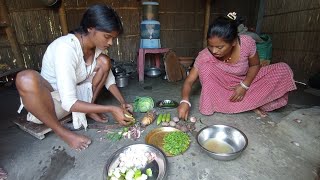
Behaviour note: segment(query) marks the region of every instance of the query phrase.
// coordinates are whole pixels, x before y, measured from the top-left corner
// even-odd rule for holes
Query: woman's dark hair
[[[115,11],[115,10],[108,6],[100,4],[90,6],[84,14],[80,23],[80,27],[71,32],[74,33],[88,33],[88,28],[94,28],[100,31],[107,32],[109,33],[113,31],[117,31],[120,35],[121,34],[123,30],[122,23],[119,16],[118,15]]]
[[[243,19],[238,17],[234,20],[227,16],[221,16],[219,17],[213,21],[213,23],[209,26],[207,34],[207,39],[211,38],[216,36],[223,39],[224,41],[228,43],[232,43],[237,37],[238,39],[238,34],[237,27],[244,21]]]

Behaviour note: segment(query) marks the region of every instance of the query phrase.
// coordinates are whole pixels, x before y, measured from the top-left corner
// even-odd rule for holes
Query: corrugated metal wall
[[[47,46],[51,42],[56,38],[62,35],[58,12],[58,8],[52,8],[46,7],[38,0],[5,0],[7,5],[11,22],[16,32],[17,37],[25,62],[25,66],[29,68],[39,69],[41,66],[41,60]],[[205,0],[159,0],[159,17],[161,25],[161,41],[162,47],[172,48],[176,52],[178,56],[184,56],[195,57],[202,48],[204,18]],[[140,28],[142,8],[141,1],[135,0],[65,0],[64,2],[67,19],[68,29],[70,30],[76,28],[81,18],[83,13],[88,6],[98,3],[105,3],[114,7],[122,19],[124,27],[124,34],[117,39],[109,50],[109,56],[117,61],[130,62],[135,62],[140,39]],[[222,1],[212,0],[211,5],[211,19],[231,11],[235,11],[247,18],[247,22],[248,26],[254,26],[256,21],[257,7],[257,0],[244,0],[240,1],[228,0]],[[11,66],[15,66],[12,62],[14,58],[3,32],[0,29],[0,63],[7,63]]]
[[[267,0],[263,22],[262,30],[263,32],[271,35],[273,42],[273,53],[272,62],[285,62],[289,64],[293,70],[295,75],[295,79],[299,81],[307,82],[308,78],[315,73],[320,71],[320,53],[319,49],[320,45],[320,0],[293,0],[289,1],[285,0]]]

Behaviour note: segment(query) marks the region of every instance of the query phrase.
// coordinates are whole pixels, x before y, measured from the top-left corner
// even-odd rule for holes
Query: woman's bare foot
[[[76,150],[80,151],[85,149],[91,144],[91,140],[85,136],[76,134],[70,131],[66,130],[61,137],[70,147]]]
[[[262,118],[266,117],[269,115],[267,113],[259,108],[252,110]]]
[[[108,122],[108,118],[103,114],[99,113],[100,114],[96,113],[88,113],[87,116],[92,119],[98,122],[100,122],[104,123]]]

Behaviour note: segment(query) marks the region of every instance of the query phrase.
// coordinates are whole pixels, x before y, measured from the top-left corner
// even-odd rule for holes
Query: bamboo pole
[[[206,0],[205,14],[204,21],[203,37],[203,47],[204,49],[207,45],[207,31],[209,26],[210,14],[211,4],[211,0]]]
[[[259,8],[257,21],[256,28],[256,33],[259,34],[261,33],[263,19],[264,15],[265,5],[265,0],[259,0]]]
[[[62,30],[62,34],[64,35],[68,34],[68,30],[67,21],[65,8],[64,4],[64,0],[62,0],[61,3],[61,4],[59,8],[59,17],[60,23]]]
[[[16,63],[19,68],[23,68],[25,65],[24,66],[24,61],[22,55],[18,42],[14,29],[11,26],[11,24],[9,20],[9,15],[7,7],[5,3],[5,0],[0,0],[0,9],[1,17],[4,19],[0,20],[7,26],[4,27],[5,29],[6,34],[12,50],[14,56],[16,60]]]

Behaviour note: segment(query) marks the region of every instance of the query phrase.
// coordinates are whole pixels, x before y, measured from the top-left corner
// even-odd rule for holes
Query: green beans
[[[171,132],[165,135],[163,141],[164,139],[164,145],[163,147],[165,152],[169,153],[174,156],[182,153],[186,151],[189,146],[190,142],[190,138],[189,138],[188,134],[185,133],[180,131],[174,131],[176,132]]]

